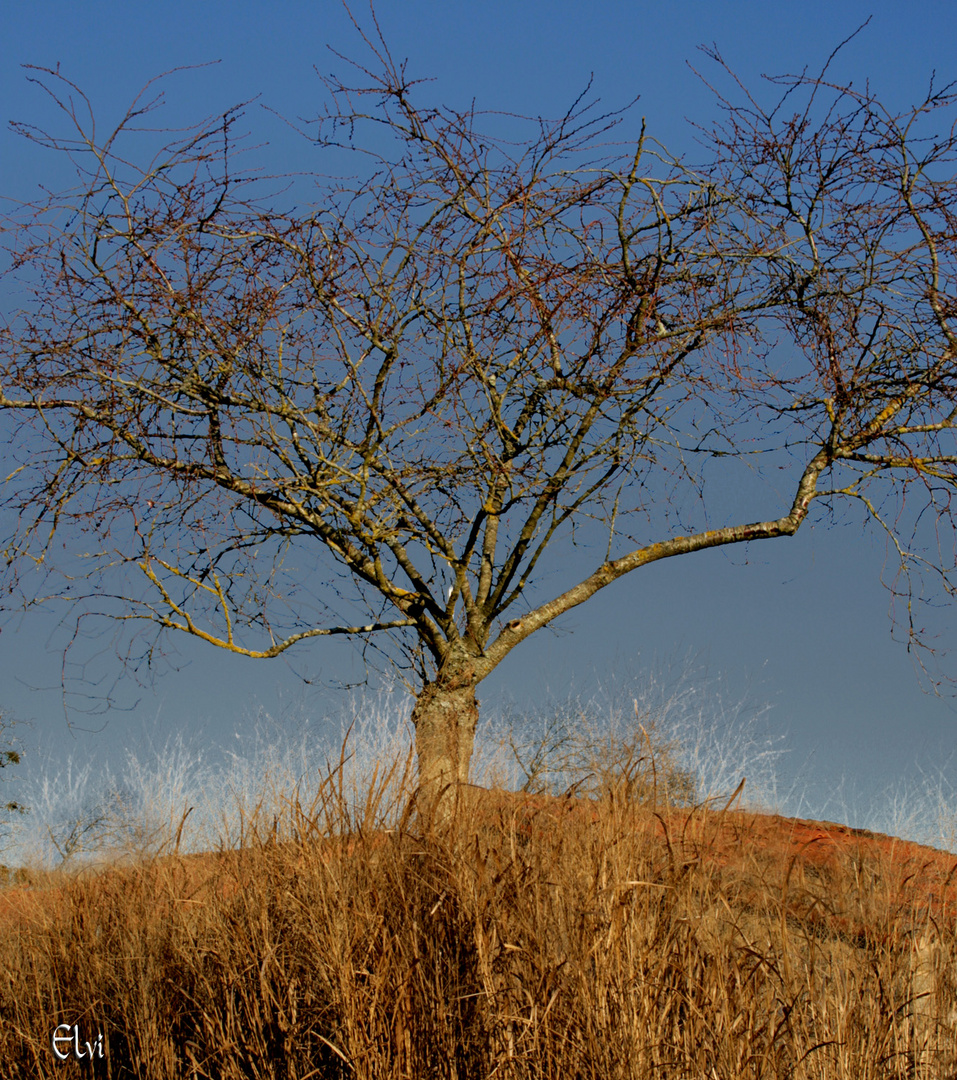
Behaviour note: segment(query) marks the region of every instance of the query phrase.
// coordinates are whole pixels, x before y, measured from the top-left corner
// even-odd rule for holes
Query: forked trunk
[[[473,673],[467,669],[453,673],[442,672],[435,681],[426,685],[419,696],[412,714],[416,737],[420,801],[423,808],[446,819],[451,811],[459,786],[467,783],[477,721],[479,703],[475,693],[476,682]]]

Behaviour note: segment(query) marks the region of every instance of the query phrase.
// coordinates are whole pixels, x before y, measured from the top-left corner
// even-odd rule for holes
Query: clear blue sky
[[[944,766],[957,743],[954,704],[922,694],[905,649],[891,640],[887,595],[879,580],[885,553],[882,539],[852,526],[830,529],[820,526],[748,551],[717,550],[656,564],[624,580],[524,644],[478,691],[482,700],[531,700],[610,675],[639,680],[652,664],[695,655],[735,693],[749,689],[754,702],[771,702],[771,729],[786,735],[791,770],[811,761],[808,813],[838,812],[827,796],[843,775],[860,791],[883,790],[915,767]],[[956,76],[957,6],[930,0],[906,10],[900,3],[687,2],[683,3],[606,2],[592,6],[560,0],[441,2],[382,0],[377,15],[394,55],[408,58],[411,75],[435,78],[430,92],[438,101],[527,114],[558,114],[594,75],[594,92],[613,108],[638,95],[651,134],[679,153],[692,147],[691,121],[707,122],[715,113],[712,95],[688,66],[709,70],[697,46],[714,42],[745,83],[758,88],[760,76],[818,67],[838,43],[872,14],[871,23],[845,50],[831,72],[838,80],[870,83],[894,107],[921,98],[933,69],[942,83]],[[166,124],[183,123],[259,95],[262,103],[289,117],[315,114],[323,98],[316,73],[343,69],[326,47],[361,56],[361,45],[341,5],[333,0],[263,4],[241,0],[195,3],[5,2],[0,10],[0,97],[2,120],[49,121],[52,113],[20,64],[54,65],[88,92],[103,122],[117,119],[146,79],[176,66],[221,62],[170,81]],[[100,734],[68,733],[58,692],[61,658],[53,614],[5,622],[0,640],[0,707],[34,724],[25,741],[44,750],[110,755],[150,730],[159,736],[180,727],[215,742],[224,740],[261,705],[276,715],[292,700],[320,710],[335,698],[308,696],[287,664],[239,661],[190,642],[179,643],[185,667],[142,690],[133,712],[113,714]],[[30,198],[39,182],[63,182],[55,160],[4,129],[0,133],[0,194]],[[342,646],[321,644],[294,657],[295,666],[324,683],[357,675],[356,661]],[[277,172],[318,167],[305,143],[272,124],[272,152]],[[756,506],[753,519],[778,509]],[[109,627],[102,645],[109,656]]]

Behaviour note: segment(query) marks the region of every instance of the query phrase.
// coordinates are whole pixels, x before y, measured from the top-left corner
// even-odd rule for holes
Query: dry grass
[[[291,797],[282,816],[248,817],[240,847],[205,856],[171,854],[99,872],[53,874],[0,892],[0,1070],[4,1077],[283,1078],[662,1078],[810,1078],[947,1077],[955,1074],[955,958],[953,857],[867,834],[727,810],[666,805],[653,784],[610,783],[604,790],[566,798],[465,790],[452,826],[435,829],[416,817],[409,784],[394,772],[375,782],[365,803],[356,807],[332,776],[308,807]],[[60,1063],[50,1048],[58,1024],[77,1025],[82,1041],[102,1034],[103,1058]]]

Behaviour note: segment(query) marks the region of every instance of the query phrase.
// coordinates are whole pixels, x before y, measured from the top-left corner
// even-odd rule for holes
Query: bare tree
[[[13,462],[3,490],[18,524],[4,542],[10,576],[28,601],[51,594],[125,626],[123,659],[148,667],[164,631],[178,631],[251,658],[274,657],[324,635],[350,635],[392,655],[412,684],[420,782],[433,793],[467,777],[478,710],[475,687],[523,640],[625,575],[659,559],[794,534],[813,511],[849,499],[886,531],[904,574],[930,567],[951,590],[956,381],[954,93],[947,87],[902,113],[885,109],[873,94],[804,75],[771,81],[770,108],[731,81],[737,103],[716,94],[719,122],[701,130],[701,166],[673,158],[642,129],[623,142],[632,112],[599,116],[581,98],[559,121],[524,121],[529,137],[515,141],[516,118],[421,106],[404,72],[377,43],[375,70],[356,69],[359,88],[328,80],[329,108],[307,132],[326,159],[356,169],[359,180],[310,179],[313,205],[283,210],[291,192],[242,167],[239,110],[203,123],[142,161],[131,148],[156,102],[140,97],[114,132],[98,137],[86,97],[56,72],[36,75],[72,127],[66,137],[21,125],[24,135],[70,158],[77,187],[13,211],[4,223],[10,258],[0,352],[0,397]],[[763,498],[774,509],[734,522],[709,493],[730,463],[774,479]],[[543,602],[537,590],[546,553],[563,551],[577,531],[596,548],[591,570],[563,583]],[[919,548],[920,514],[937,526],[938,551]]]

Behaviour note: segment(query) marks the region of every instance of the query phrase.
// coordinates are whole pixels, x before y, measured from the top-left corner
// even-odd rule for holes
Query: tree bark
[[[466,661],[445,664],[434,681],[426,685],[420,693],[412,714],[412,720],[415,727],[420,805],[425,812],[447,818],[454,806],[459,786],[468,783],[470,763],[479,711],[479,703],[475,693],[478,679],[472,665]]]

